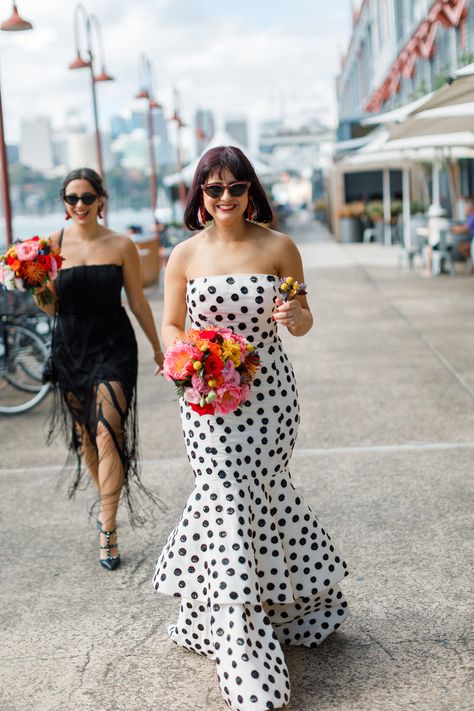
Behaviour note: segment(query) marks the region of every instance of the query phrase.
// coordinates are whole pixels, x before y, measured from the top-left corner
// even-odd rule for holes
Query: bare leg
[[[79,438],[85,463],[90,472],[97,489],[99,489],[98,468],[98,460],[96,447],[92,443],[85,427],[79,424],[80,423],[76,420],[75,425],[76,431]],[[82,408],[80,403],[76,396],[70,393],[67,396],[68,405],[73,416],[73,417],[78,418]]]
[[[83,448],[83,454],[85,463],[90,472],[96,487],[99,491],[99,465],[97,453],[95,446],[92,443],[85,429],[81,428],[81,437]]]
[[[98,457],[98,485],[100,500],[100,510],[98,518],[104,531],[110,531],[115,530],[117,511],[121,495],[124,477],[123,466],[120,454],[123,443],[122,418],[126,408],[126,398],[119,383],[113,382],[100,384],[97,389],[97,404],[98,422],[96,438]],[[109,538],[113,555],[117,555],[116,538],[115,534]],[[106,545],[106,537],[102,533],[101,538],[101,546]],[[101,548],[101,558],[106,558],[106,551]]]

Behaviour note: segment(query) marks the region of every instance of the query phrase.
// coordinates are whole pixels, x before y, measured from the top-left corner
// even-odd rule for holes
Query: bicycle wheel
[[[3,324],[2,380],[0,390],[0,414],[12,415],[19,414],[30,410],[39,404],[46,396],[50,389],[50,383],[43,384],[41,380],[44,364],[48,354],[48,348],[37,334],[24,327],[13,323],[8,322]]]

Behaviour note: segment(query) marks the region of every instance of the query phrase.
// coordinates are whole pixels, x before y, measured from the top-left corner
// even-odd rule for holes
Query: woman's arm
[[[123,237],[123,262],[122,266],[124,285],[129,305],[132,312],[135,316],[151,345],[153,350],[153,356],[156,363],[160,368],[163,364],[163,355],[153,315],[149,303],[144,294],[141,282],[141,272],[138,251],[134,243],[128,237]]]
[[[186,286],[187,282],[185,270],[187,247],[186,243],[180,243],[173,250],[168,261],[165,273],[164,286],[164,307],[162,325],[162,335],[165,347],[168,348],[174,341],[178,337],[182,335],[185,329],[186,317],[187,312],[186,305]]]
[[[273,318],[277,323],[287,327],[290,333],[295,336],[303,336],[312,328],[313,322],[313,317],[306,296],[299,296],[287,302],[277,299]],[[281,277],[293,277],[300,283],[304,283],[304,278],[303,267],[300,253],[295,244],[288,236],[284,235],[280,238],[278,260],[279,267],[278,272]]]

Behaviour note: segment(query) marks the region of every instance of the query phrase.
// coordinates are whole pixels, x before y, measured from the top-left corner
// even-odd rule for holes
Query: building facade
[[[215,132],[215,124],[214,115],[212,111],[208,109],[198,109],[195,114],[194,122],[196,146],[196,154],[200,155],[201,153],[212,138]]]
[[[362,116],[367,113],[389,110],[410,102],[443,85],[447,75],[457,68],[474,62],[474,0],[363,0],[353,14],[353,31],[337,83],[339,115],[341,121]]]
[[[54,159],[52,133],[50,120],[46,117],[34,117],[36,118],[22,120],[20,132],[19,159],[21,164],[42,173],[47,173],[53,169],[54,165]]]
[[[249,144],[248,127],[247,118],[230,118],[225,121],[224,130],[241,145],[247,148]]]

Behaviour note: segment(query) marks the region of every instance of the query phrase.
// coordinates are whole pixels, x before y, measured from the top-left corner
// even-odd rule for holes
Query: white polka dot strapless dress
[[[170,627],[169,634],[176,643],[215,661],[221,691],[228,706],[236,711],[260,711],[280,708],[290,701],[290,683],[281,645],[317,646],[344,621],[347,615],[347,603],[337,584],[348,574],[346,565],[317,518],[292,485],[288,465],[296,439],[299,419],[298,397],[292,367],[282,347],[272,315],[278,277],[264,274],[234,274],[194,278],[187,285],[187,308],[193,327],[200,328],[212,324],[228,327],[243,335],[257,347],[262,362],[246,402],[230,415],[199,416],[181,401],[181,418],[188,457],[195,476],[195,488],[158,561],[154,579],[155,590],[182,598],[177,624]]]

